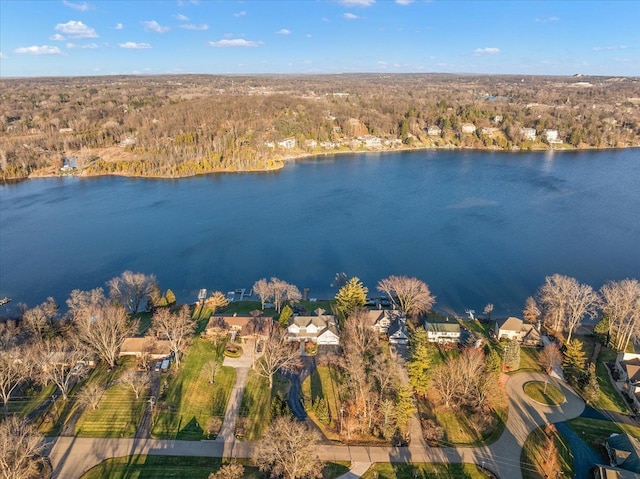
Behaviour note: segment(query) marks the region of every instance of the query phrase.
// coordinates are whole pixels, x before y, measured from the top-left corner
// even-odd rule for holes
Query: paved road
[[[373,447],[321,445],[318,451],[321,459],[351,461],[355,468],[376,462],[468,462],[483,465],[503,479],[521,479],[520,456],[522,446],[530,432],[540,425],[564,421],[579,416],[584,408],[584,403],[568,386],[544,374],[527,372],[511,376],[505,384],[509,398],[509,414],[504,434],[497,441],[488,446],[472,448],[431,448],[421,445],[419,441],[414,441],[410,447]],[[254,443],[236,441],[233,437],[228,441],[184,441],[137,439],[104,439],[59,437],[50,444],[50,457],[54,470],[54,478],[65,479],[77,479],[88,469],[108,458],[138,454],[219,457],[250,457]],[[567,400],[563,405],[551,407],[538,404],[525,395],[522,388],[526,381],[547,379],[564,393]],[[241,396],[232,395],[239,403]]]

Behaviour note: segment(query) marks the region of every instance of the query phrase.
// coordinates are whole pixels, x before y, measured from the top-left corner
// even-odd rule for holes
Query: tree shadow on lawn
[[[204,434],[204,431],[194,415],[191,420],[189,420],[183,428],[179,430],[176,436],[176,439],[183,440],[201,440]]]

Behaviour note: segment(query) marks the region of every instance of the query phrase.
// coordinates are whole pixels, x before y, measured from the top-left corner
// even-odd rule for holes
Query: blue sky
[[[584,74],[640,76],[640,0],[622,1],[552,1],[356,0],[248,0],[242,1],[174,0],[168,1],[0,0],[0,77],[189,73],[238,74],[267,73],[416,72],[547,74],[558,75]]]

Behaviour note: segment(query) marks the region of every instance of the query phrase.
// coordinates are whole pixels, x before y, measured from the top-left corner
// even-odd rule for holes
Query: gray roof
[[[460,333],[460,325],[456,322],[446,322],[430,323],[425,323],[425,328],[428,332],[439,333],[439,332],[444,333]]]
[[[622,433],[610,437],[607,441],[609,447],[615,451],[618,457],[623,458],[627,452],[628,456],[619,464],[620,467],[629,471],[640,473],[640,443],[638,440],[626,433]]]

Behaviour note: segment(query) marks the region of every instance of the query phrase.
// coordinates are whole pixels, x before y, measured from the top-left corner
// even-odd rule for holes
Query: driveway
[[[353,467],[349,477],[359,477],[367,465],[376,462],[468,462],[482,465],[503,479],[523,479],[520,467],[520,457],[522,446],[530,432],[540,425],[561,422],[578,416],[584,411],[584,402],[565,384],[542,373],[522,372],[509,377],[506,382],[506,388],[509,399],[509,411],[505,431],[499,439],[490,446],[458,448],[432,448],[424,446],[414,439],[410,447],[377,447],[321,445],[317,449],[322,460],[334,460],[351,461]],[[225,414],[224,433],[220,435],[229,439],[203,442],[139,439],[101,439],[58,437],[52,441],[50,457],[54,470],[54,478],[77,479],[87,470],[107,458],[137,454],[249,458],[252,454],[254,443],[234,440],[231,427],[235,420]],[[523,385],[531,380],[548,381],[564,393],[566,402],[558,406],[545,406],[537,403],[524,394]],[[233,393],[237,406],[242,396],[238,389],[238,394]],[[239,387],[242,379],[238,373],[234,388]],[[231,414],[232,405],[231,399],[226,413]]]

